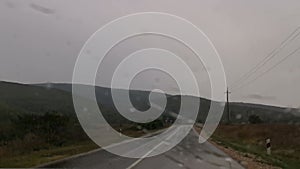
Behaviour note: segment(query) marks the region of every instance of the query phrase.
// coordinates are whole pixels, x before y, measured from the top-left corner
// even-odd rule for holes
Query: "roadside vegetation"
[[[76,118],[55,112],[47,113],[42,115],[32,114],[25,114],[14,117],[10,120],[10,125],[0,129],[0,168],[32,167],[49,162],[65,158],[77,154],[89,151],[99,147],[89,139],[80,126],[80,125]],[[122,133],[135,138],[164,127],[164,125],[161,120],[157,120],[148,124],[133,124],[121,125]],[[116,131],[121,128],[115,127]]]
[[[80,127],[76,119],[56,112],[52,112],[50,113],[46,113],[42,115],[32,114],[25,114],[14,117],[10,121],[10,125],[3,128],[1,128],[0,137],[0,168],[13,167],[31,167],[42,163],[51,161],[96,148],[98,147],[92,142],[88,138]]]
[[[96,144],[92,142],[83,130],[76,116],[73,106],[71,93],[66,91],[52,88],[47,86],[43,87],[4,82],[0,82],[0,168],[34,167],[34,166],[61,159],[77,154],[89,151],[94,149],[99,148]],[[134,137],[138,137],[165,126],[162,122],[163,118],[147,124],[139,124],[133,123],[121,116],[111,104],[103,105],[98,104],[103,113],[104,111],[104,116],[115,130],[120,131],[124,134]]]
[[[212,138],[214,142],[226,148],[231,148],[240,152],[246,157],[254,158],[258,162],[265,163],[287,169],[300,169],[300,125],[276,124],[237,124],[235,125],[220,125],[217,129]],[[266,141],[267,137],[271,139],[271,148],[272,152],[271,155],[267,155],[266,148]]]

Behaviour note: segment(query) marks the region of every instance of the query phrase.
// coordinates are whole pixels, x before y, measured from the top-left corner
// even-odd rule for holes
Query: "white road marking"
[[[136,161],[128,167],[125,169],[132,169],[136,166],[143,160],[151,153],[156,149],[162,145],[164,144],[168,144],[170,143],[164,141],[162,142],[161,143],[157,145],[148,152],[142,157]],[[174,133],[172,133],[169,137],[168,136],[166,140],[168,140],[175,135],[181,126],[179,128],[178,127]]]

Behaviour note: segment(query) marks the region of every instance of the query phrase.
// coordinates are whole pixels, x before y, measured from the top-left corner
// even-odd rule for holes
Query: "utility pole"
[[[227,100],[227,107],[226,105],[227,109],[227,114],[228,118],[227,116],[228,120],[227,118],[228,122],[227,120],[228,124],[230,124],[230,116],[231,118],[230,113],[230,108],[229,99],[229,95],[231,92],[230,93],[227,86],[226,96]]]

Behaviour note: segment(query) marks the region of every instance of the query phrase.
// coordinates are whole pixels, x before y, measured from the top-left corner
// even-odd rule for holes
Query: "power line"
[[[249,78],[260,69],[265,65],[272,59],[285,47],[297,37],[300,35],[300,32],[298,32],[300,29],[300,27],[297,27],[280,45],[280,46],[272,50],[262,61],[257,64],[240,78],[232,84],[232,87],[236,87],[237,86],[244,81],[245,81]]]
[[[245,84],[240,86],[233,91],[236,91],[251,84],[261,77],[263,76],[275,68],[290,57],[291,56],[293,55],[300,50],[300,47],[299,47],[292,52],[287,55],[282,59],[274,65],[259,75],[254,79]]]
[[[280,51],[283,48],[292,41],[298,36],[299,36],[300,32],[297,33],[296,36],[293,37],[293,36],[300,28],[300,27],[298,27],[280,44],[280,46],[274,49],[260,62],[254,67],[251,69],[233,84],[233,86],[237,86],[235,85],[238,84],[238,83],[244,81],[242,80],[247,80],[251,75],[255,73],[269,61],[277,55]],[[293,39],[290,39],[291,38]]]

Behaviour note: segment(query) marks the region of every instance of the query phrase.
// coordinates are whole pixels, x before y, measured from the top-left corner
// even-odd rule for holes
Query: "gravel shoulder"
[[[209,142],[216,146],[216,147],[220,149],[230,156],[232,158],[238,162],[244,167],[248,169],[282,169],[279,167],[273,166],[265,163],[259,158],[258,158],[254,155],[246,153],[239,152],[229,147],[224,147],[210,140]]]

